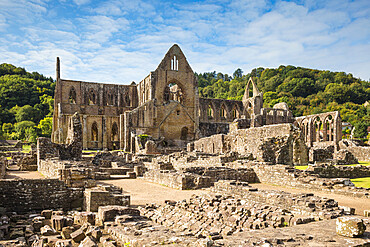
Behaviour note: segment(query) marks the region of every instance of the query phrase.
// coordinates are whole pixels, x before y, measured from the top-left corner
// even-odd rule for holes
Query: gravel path
[[[173,200],[177,201],[181,200],[188,199],[194,194],[199,195],[208,193],[208,190],[180,190],[167,187],[157,184],[149,182],[139,179],[120,179],[116,180],[102,180],[99,182],[111,184],[117,186],[121,188],[125,191],[130,193],[131,197],[131,205],[135,206],[144,205],[147,203],[163,204],[165,200]]]

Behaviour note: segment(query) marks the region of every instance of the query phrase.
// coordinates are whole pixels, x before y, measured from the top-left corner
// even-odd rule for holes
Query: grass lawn
[[[355,185],[357,187],[370,188],[370,177],[363,177],[365,178],[361,178],[351,179],[351,180]]]
[[[347,166],[354,166],[359,165],[370,166],[370,162],[366,161],[359,161],[359,164],[352,164]],[[306,165],[304,166],[295,166],[296,169],[303,170],[305,170],[309,167]]]
[[[304,165],[306,166],[295,166],[296,169],[301,170],[306,170],[308,167],[308,165]]]

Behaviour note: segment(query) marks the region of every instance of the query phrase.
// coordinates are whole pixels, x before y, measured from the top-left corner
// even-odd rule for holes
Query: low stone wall
[[[67,210],[78,207],[82,207],[82,195],[83,197],[82,189],[78,188],[68,188],[63,181],[55,179],[34,179],[30,180],[0,180],[0,207],[5,207],[8,211],[23,212],[27,212],[33,210],[56,209],[61,209]]]
[[[68,167],[69,162],[61,161],[60,161],[56,159],[47,159],[45,160],[39,160],[38,167],[38,169],[37,170],[46,177],[49,178],[59,178],[59,170],[65,169],[66,167],[66,163]]]
[[[310,175],[304,172],[305,171],[298,170],[291,166],[281,165],[272,165],[254,164],[250,164],[250,167],[254,170],[257,175],[259,180],[263,183],[273,184],[285,186],[289,187],[300,188],[313,191],[321,191],[338,194],[356,197],[365,198],[370,198],[370,189],[358,188],[353,186],[352,182],[347,178],[334,178],[336,179],[322,178],[318,177],[316,174]]]
[[[305,169],[305,173],[310,174],[315,174],[322,178],[347,178],[354,179],[352,178],[370,177],[370,166],[364,166],[360,165],[352,166],[336,166],[328,164],[324,164],[320,165],[310,166],[306,171]]]
[[[349,151],[360,161],[370,161],[370,147],[366,147],[359,146],[355,147],[348,147],[345,149]]]
[[[195,174],[178,172],[174,170],[150,170],[143,174],[142,179],[169,187],[182,190],[193,189],[205,188],[209,187],[213,185],[213,179],[210,177],[197,175]]]
[[[242,182],[220,180],[213,185],[212,191],[216,193],[221,193],[225,195],[239,196],[245,200],[252,201],[285,208],[295,214],[307,217],[312,217],[316,220],[330,219],[338,217],[342,215],[342,210],[338,207],[338,203],[332,199],[315,196],[311,193],[294,194],[282,191],[274,190],[260,190],[253,188]]]
[[[96,187],[84,190],[84,199],[83,210],[90,212],[98,212],[99,207],[102,206],[114,205],[123,206],[130,206],[130,195],[126,194],[122,194],[122,190],[112,186],[105,187]]]
[[[227,167],[188,167],[190,168],[185,168],[184,171],[187,172],[198,175],[210,177],[212,178],[214,182],[220,180],[237,180],[237,181],[254,183],[259,182],[259,181],[256,174],[253,169],[247,168],[237,168],[235,169]]]

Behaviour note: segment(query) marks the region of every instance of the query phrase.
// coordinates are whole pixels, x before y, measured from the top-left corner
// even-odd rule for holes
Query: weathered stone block
[[[336,223],[336,233],[339,235],[347,237],[359,237],[363,235],[366,229],[366,227],[362,220],[358,218],[352,217],[338,217]]]
[[[40,231],[41,235],[46,236],[50,236],[55,235],[58,233],[55,231],[56,230],[52,228],[48,225],[43,226],[45,227],[41,227]]]
[[[80,243],[79,247],[96,247],[98,246],[95,242],[91,237],[88,236]]]
[[[98,211],[97,220],[97,225],[102,225],[107,221],[114,221],[116,216],[121,215],[126,215],[124,214],[131,215],[136,215],[136,216],[140,215],[140,211],[136,209],[122,206],[102,206],[104,207],[99,207]]]
[[[81,228],[71,233],[70,232],[70,236],[74,242],[79,243],[83,240],[84,240],[86,236],[83,228],[81,226]]]

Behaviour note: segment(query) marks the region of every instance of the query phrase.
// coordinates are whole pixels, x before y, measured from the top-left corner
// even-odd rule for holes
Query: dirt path
[[[336,194],[305,190],[301,189],[283,187],[274,185],[266,184],[249,184],[252,186],[260,189],[269,190],[281,190],[286,192],[295,193],[314,193],[314,195],[324,197],[330,198],[336,200],[340,206],[346,206],[350,207],[355,208],[355,213],[358,215],[362,215],[363,217],[364,210],[370,210],[370,199],[358,198],[341,195]]]
[[[208,190],[179,190],[148,182],[140,179],[120,179],[116,180],[101,180],[100,182],[111,184],[117,186],[121,188],[125,191],[130,193],[131,197],[131,205],[135,206],[144,205],[147,203],[163,204],[165,200],[173,200],[177,201],[185,199],[189,199],[193,194],[199,195],[208,193]]]
[[[6,179],[45,179],[45,178],[42,174],[37,171],[7,171],[5,178]]]

